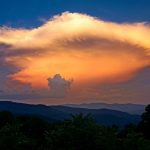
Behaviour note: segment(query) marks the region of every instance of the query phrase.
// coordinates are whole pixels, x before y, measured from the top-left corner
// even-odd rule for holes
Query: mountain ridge
[[[140,104],[127,103],[123,104],[115,103],[110,104],[104,103],[83,103],[81,104],[65,104],[64,106],[79,108],[83,108],[94,109],[101,109],[103,108],[115,110],[126,112],[132,114],[138,114],[138,115],[144,112],[146,105]]]
[[[81,113],[85,115],[89,115],[90,114],[97,123],[107,125],[111,125],[116,124],[120,126],[123,126],[130,123],[138,123],[140,120],[140,116],[138,115],[132,115],[125,112],[117,111],[118,110],[104,109],[94,109],[80,108],[76,108],[59,105],[55,106],[48,106],[41,104],[29,104],[19,103],[8,101],[0,101],[0,111],[7,110],[5,111],[9,111],[15,114],[28,115],[32,115],[39,116],[43,118],[46,118],[51,121],[60,121],[71,118],[71,114],[74,115]]]

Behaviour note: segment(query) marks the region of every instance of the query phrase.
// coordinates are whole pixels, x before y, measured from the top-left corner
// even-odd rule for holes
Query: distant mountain
[[[96,109],[104,109],[102,108],[107,109],[116,110],[126,112],[132,114],[137,114],[139,115],[143,113],[145,109],[146,106],[145,105],[137,104],[128,103],[126,104],[120,104],[116,103],[112,104],[100,103],[85,103],[81,104],[69,104],[63,105],[69,107],[81,108]]]
[[[25,104],[12,102],[6,101],[0,101],[0,111],[5,110],[9,111],[17,115],[17,114],[32,115],[40,116],[41,117],[47,119],[51,121],[57,121],[61,120],[68,119],[71,117],[71,114],[76,114],[83,113],[84,115],[91,114],[91,115],[95,120],[97,123],[107,125],[111,125],[115,124],[121,126],[131,123],[138,123],[140,120],[140,116],[138,115],[133,115],[123,112],[114,110],[106,109],[93,109],[79,108],[75,108],[64,106],[55,106],[37,105]]]

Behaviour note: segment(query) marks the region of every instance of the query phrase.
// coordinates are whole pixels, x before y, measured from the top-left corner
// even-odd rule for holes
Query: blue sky
[[[149,22],[150,20],[150,1],[148,0],[1,0],[0,3],[0,25],[3,26],[3,25],[17,27],[26,27],[30,28],[38,26],[43,23],[39,21],[41,17],[47,19],[53,16],[54,15],[59,14],[65,11],[76,12],[84,13],[101,18],[101,19],[118,22]]]

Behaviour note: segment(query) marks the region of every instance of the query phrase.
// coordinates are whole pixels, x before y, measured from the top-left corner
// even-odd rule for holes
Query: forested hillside
[[[100,125],[95,122],[90,115],[86,115],[80,114],[76,115],[72,115],[71,119],[51,123],[38,117],[22,115],[17,116],[7,111],[0,112],[0,150],[28,150],[26,149],[34,150],[150,150],[150,105],[148,105],[145,110],[141,117],[142,117],[141,122],[137,125],[131,124],[127,125],[123,128],[119,129],[117,125],[109,126]]]

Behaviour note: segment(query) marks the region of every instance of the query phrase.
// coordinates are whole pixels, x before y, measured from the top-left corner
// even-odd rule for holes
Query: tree
[[[7,111],[1,111],[0,114],[0,128],[1,128],[7,124],[12,124],[14,120],[14,117],[12,113]]]
[[[141,116],[142,120],[139,124],[138,127],[139,131],[143,133],[145,137],[145,138],[150,140],[150,105],[149,105],[145,108],[145,112],[141,115],[143,116]]]

